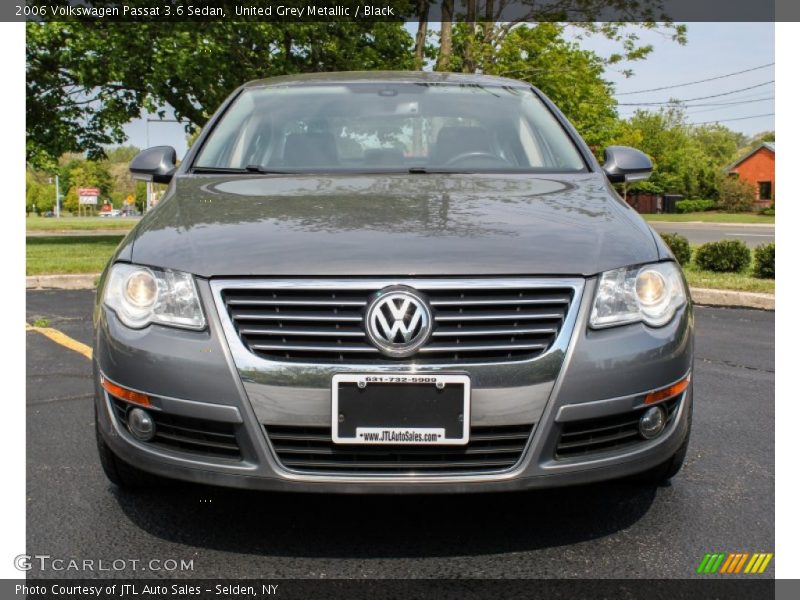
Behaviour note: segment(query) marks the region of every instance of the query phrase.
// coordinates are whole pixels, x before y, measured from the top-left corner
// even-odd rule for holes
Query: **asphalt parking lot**
[[[692,577],[705,552],[774,552],[774,313],[748,310],[697,308],[697,353],[693,434],[686,466],[668,487],[646,487],[620,483],[512,494],[416,497],[360,497],[256,493],[183,485],[156,492],[132,494],[119,492],[106,481],[97,459],[94,443],[90,360],[34,331],[27,332],[27,554],[43,554],[67,559],[138,560],[142,564],[154,559],[193,560],[193,570],[168,574],[188,577],[338,578],[579,577]],[[90,344],[92,291],[28,291],[27,323],[42,322],[85,344]],[[124,570],[101,576],[163,576],[167,574]],[[63,571],[49,576],[84,577],[92,573]],[[774,562],[763,576],[774,576]]]

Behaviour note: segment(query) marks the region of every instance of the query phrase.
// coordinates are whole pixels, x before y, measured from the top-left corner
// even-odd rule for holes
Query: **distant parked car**
[[[111,209],[113,210],[102,212],[100,212],[99,216],[102,217],[118,217],[122,214],[120,210],[116,209]]]

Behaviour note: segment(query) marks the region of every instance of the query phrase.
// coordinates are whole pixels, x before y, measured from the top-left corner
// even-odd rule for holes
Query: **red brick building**
[[[729,166],[727,170],[728,174],[735,174],[741,179],[751,183],[756,189],[756,204],[760,207],[769,206],[775,200],[775,142],[764,142],[752,151]]]

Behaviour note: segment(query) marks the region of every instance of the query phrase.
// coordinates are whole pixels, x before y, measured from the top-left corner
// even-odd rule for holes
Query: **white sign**
[[[79,197],[79,205],[92,205],[96,206],[98,202],[98,198],[100,194],[99,189],[95,188],[78,188],[77,192]]]

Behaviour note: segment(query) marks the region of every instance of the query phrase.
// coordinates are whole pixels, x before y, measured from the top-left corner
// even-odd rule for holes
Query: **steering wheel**
[[[482,151],[472,151],[459,154],[451,158],[445,162],[445,166],[452,166],[471,159],[481,159],[496,163],[502,166],[506,166],[510,164],[507,160],[495,154]]]

